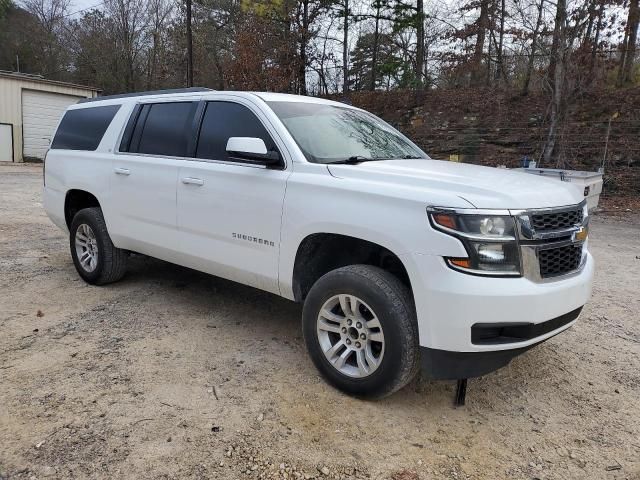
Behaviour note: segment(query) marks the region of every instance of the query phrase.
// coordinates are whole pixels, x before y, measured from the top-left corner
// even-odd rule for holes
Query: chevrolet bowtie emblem
[[[574,233],[574,240],[579,241],[584,241],[587,239],[588,235],[588,230],[587,228],[583,226],[578,231]]]

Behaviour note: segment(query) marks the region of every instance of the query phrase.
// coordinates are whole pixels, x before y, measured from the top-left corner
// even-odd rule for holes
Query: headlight
[[[519,251],[516,239],[516,225],[513,217],[509,215],[479,213],[463,213],[443,208],[428,208],[430,222],[434,228],[457,238],[462,242],[468,254],[468,258],[446,258],[447,264],[454,269],[477,275],[506,276],[519,276],[521,272]]]

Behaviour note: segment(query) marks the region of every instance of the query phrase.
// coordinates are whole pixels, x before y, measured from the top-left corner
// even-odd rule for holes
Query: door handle
[[[123,175],[127,176],[131,173],[129,169],[117,167],[115,169],[114,167],[114,172],[119,175]]]
[[[204,180],[198,178],[190,177],[185,177],[183,178],[182,179],[182,183],[185,184],[200,186],[204,185]]]

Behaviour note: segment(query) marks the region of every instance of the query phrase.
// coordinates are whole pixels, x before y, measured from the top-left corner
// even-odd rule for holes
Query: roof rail
[[[133,97],[153,95],[171,94],[178,93],[190,93],[212,91],[212,89],[201,87],[190,87],[188,88],[168,89],[151,91],[137,92],[121,94],[102,96],[91,98],[82,99],[77,103],[83,103],[113,99]]]

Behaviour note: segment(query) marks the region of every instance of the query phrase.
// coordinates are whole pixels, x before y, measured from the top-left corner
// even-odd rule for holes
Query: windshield
[[[373,115],[365,112],[349,108],[330,105],[302,102],[267,102],[286,127],[310,162],[319,163],[334,163],[348,160],[359,161],[412,158],[428,158],[422,151],[394,129]]]

